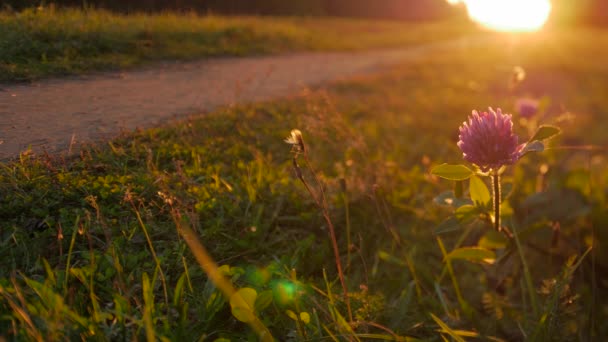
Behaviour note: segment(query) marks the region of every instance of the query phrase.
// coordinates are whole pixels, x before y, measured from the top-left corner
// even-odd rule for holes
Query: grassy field
[[[76,157],[22,155],[18,160],[0,166],[0,191],[0,337],[21,340],[255,340],[255,332],[244,321],[280,340],[432,340],[461,340],[547,341],[596,340],[608,335],[608,265],[607,234],[608,144],[603,123],[608,107],[608,65],[600,58],[608,49],[608,31],[573,29],[520,36],[498,35],[484,46],[451,48],[372,76],[345,81],[283,100],[229,108],[159,128],[135,133],[99,146],[88,146]],[[518,238],[509,240],[492,232],[486,200],[472,206],[469,197],[486,198],[478,183],[458,196],[458,186],[428,173],[435,164],[464,162],[456,144],[458,127],[472,110],[491,106],[515,113],[514,101],[521,96],[544,98],[540,122],[560,126],[562,134],[547,143],[546,151],[527,156],[505,171],[503,218]],[[290,147],[283,141],[294,127],[302,131],[309,161],[297,159],[312,196],[295,173]],[[330,223],[334,227],[349,300],[345,300],[332,249]],[[228,301],[209,278],[218,275],[240,291]],[[528,140],[530,125],[513,116],[521,142]],[[522,66],[527,76],[520,84],[512,82],[514,66]],[[199,240],[221,268],[214,270],[195,240]],[[327,201],[319,210],[315,203],[322,191]],[[478,255],[466,249],[458,256],[458,247],[478,247]]]
[[[128,15],[119,15],[99,10],[62,10],[46,7],[16,13],[0,12],[0,82],[31,80],[47,76],[73,74],[96,70],[102,70],[131,67],[162,60],[186,60],[214,56],[237,56],[292,52],[296,51],[355,50],[375,48],[399,47],[452,38],[475,32],[474,26],[458,22],[400,23],[348,19],[239,17],[199,16],[194,14]]]

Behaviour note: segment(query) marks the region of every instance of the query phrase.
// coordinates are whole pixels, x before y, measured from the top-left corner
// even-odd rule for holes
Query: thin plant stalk
[[[321,203],[324,209],[327,208],[327,204],[325,195],[322,184],[318,178],[314,169],[308,158],[308,156],[306,150],[303,154],[306,165],[309,168],[318,187],[321,195]]]
[[[188,287],[191,293],[194,293],[194,291],[191,280],[187,265],[185,257],[182,256],[182,261],[184,268],[184,270],[186,277]]]
[[[307,190],[320,210],[329,228],[330,236],[335,257],[336,267],[343,290],[349,318],[349,321],[352,325],[353,319],[348,292],[341,263],[339,250],[335,233],[335,229],[330,217],[327,203],[324,191],[323,186],[309,160],[307,150],[301,132],[295,128],[289,137],[284,141],[291,145],[295,155],[292,160],[295,172],[298,178],[304,185]],[[317,196],[312,190],[304,178],[301,169],[296,161],[301,154],[309,170],[312,174],[319,192],[321,196]]]
[[[329,228],[330,236],[335,257],[336,266],[339,278],[342,286],[350,322],[353,323],[352,311],[351,309],[349,296],[340,259],[340,255],[335,232],[335,229],[328,212],[325,196],[322,185],[310,163],[305,149],[303,154],[306,165],[312,173],[321,195],[321,199],[318,198],[304,179],[297,163],[297,153],[293,160],[293,163],[297,173],[298,177],[305,187],[317,205],[321,210],[324,218]]]
[[[494,222],[494,226],[495,230],[499,232],[502,230],[501,223],[501,211],[500,213],[501,195],[500,175],[498,170],[492,170],[492,190],[493,202]]]
[[[527,289],[533,311],[535,317],[538,317],[538,307],[535,294],[535,289],[533,285],[532,277],[530,271],[527,261],[524,255],[520,240],[519,239],[519,233],[516,229],[514,225],[512,227],[514,231],[513,234],[517,249],[521,259]]]
[[[3,297],[14,312],[15,315],[20,322],[25,325],[25,330],[31,339],[35,341],[41,342],[45,340],[42,334],[38,329],[34,323],[34,321],[26,309],[27,306],[23,297],[21,291],[16,282],[14,275],[11,279],[14,290],[17,299],[13,299],[12,295],[2,286],[0,286],[0,296]],[[16,302],[19,301],[21,306]]]
[[[472,231],[474,227],[475,226],[468,226],[460,236],[456,242],[453,247],[453,249],[456,249],[460,247],[464,243],[466,239]],[[441,282],[445,276],[449,271],[446,266],[444,267],[441,274],[438,279],[437,281],[441,283]]]
[[[347,271],[350,267],[351,261],[351,233],[350,214],[349,201],[346,184],[346,180],[343,180],[342,198],[345,211],[345,222],[346,226],[347,244],[347,265],[346,267]]]
[[[457,299],[461,308],[462,312],[470,318],[471,316],[466,302],[463,297],[457,280],[450,260],[447,256],[447,252],[443,243],[443,242],[439,236],[437,236],[437,241],[443,256],[446,262],[446,266],[452,282]]]
[[[190,227],[181,224],[180,219],[181,214],[176,210],[172,208],[172,217],[178,231],[181,235],[193,254],[196,260],[208,277],[211,282],[219,289],[228,301],[237,291],[230,281],[227,280],[219,270],[218,266],[194,232]],[[247,323],[255,332],[261,341],[266,342],[274,341],[272,334],[260,319],[253,313],[253,319]]]
[[[69,276],[69,272],[71,264],[71,257],[72,255],[75,242],[77,230],[76,226],[72,233],[67,257],[65,273],[64,282],[64,297],[67,297],[68,287]],[[77,223],[80,219],[79,215],[76,220]]]
[[[301,320],[301,316],[300,315],[301,311],[298,300],[295,300],[294,303],[296,311],[295,313],[296,317],[296,326],[299,337],[303,340],[308,340],[308,338],[306,330],[302,328]],[[297,278],[296,271],[295,269],[292,269],[291,273],[290,271],[291,280],[293,284],[297,284],[298,282]]]
[[[380,195],[378,191],[379,187],[376,185],[374,185],[373,190],[373,200],[379,217],[382,224],[392,237],[394,242],[399,246],[401,246],[401,240],[399,235],[395,229],[385,200]]]
[[[406,255],[406,262],[411,275],[415,283],[415,285],[417,297],[418,302],[421,303],[422,299],[423,299],[422,288],[420,284],[421,283],[419,278],[416,272],[415,264],[412,258],[413,250]]]
[[[344,276],[341,264],[337,242],[335,235],[335,230],[331,221],[326,212],[323,215],[329,227],[332,244],[336,260],[336,264],[341,284],[343,288],[344,295],[350,322],[353,322],[352,311],[351,312],[350,301],[348,291],[346,285]]]
[[[166,285],[166,279],[163,271],[161,265],[159,258],[158,258],[152,243],[152,241],[149,235],[145,224],[143,221],[139,212],[133,203],[131,203],[135,214],[142,230],[143,231],[153,258],[156,264],[156,268],[158,271],[160,276],[164,294],[165,303],[167,307],[169,306],[168,299],[168,293]]]

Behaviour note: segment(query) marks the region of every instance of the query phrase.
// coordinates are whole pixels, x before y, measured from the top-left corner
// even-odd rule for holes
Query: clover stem
[[[500,216],[501,216],[500,210],[501,198],[501,193],[500,176],[497,170],[492,170],[492,188],[493,200],[494,222],[494,226],[496,230],[500,232],[502,230],[501,225],[501,220]]]

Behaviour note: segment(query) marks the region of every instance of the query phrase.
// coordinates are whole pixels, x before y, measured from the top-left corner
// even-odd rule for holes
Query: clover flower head
[[[513,164],[519,159],[522,146],[518,145],[518,138],[513,132],[512,116],[509,114],[503,114],[501,109],[494,110],[490,107],[488,112],[478,112],[474,109],[468,121],[463,122],[459,129],[459,140],[457,144],[462,151],[464,159],[480,167],[482,171],[495,170],[499,169],[501,166]]]
[[[539,101],[533,99],[527,98],[521,98],[516,101],[516,107],[520,116],[527,119],[532,117],[538,112],[539,108]]]
[[[284,141],[288,144],[292,145],[292,149],[297,153],[304,153],[305,151],[305,146],[303,141],[302,132],[297,129],[292,129],[290,135]]]

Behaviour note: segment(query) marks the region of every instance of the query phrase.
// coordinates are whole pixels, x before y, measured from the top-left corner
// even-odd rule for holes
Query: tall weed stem
[[[501,194],[500,175],[497,170],[492,170],[492,188],[493,204],[494,220],[494,224],[495,230],[500,232],[502,230],[501,223],[501,214],[500,210],[501,200]]]
[[[297,162],[297,153],[293,160],[293,164],[299,179],[302,182],[314,201],[321,211],[324,218],[329,228],[330,236],[335,257],[335,261],[338,274],[343,290],[349,318],[349,322],[353,323],[352,311],[351,309],[349,296],[340,259],[340,255],[335,232],[335,229],[330,217],[328,208],[322,184],[318,178],[308,158],[306,150],[302,153],[306,164],[312,174],[321,195],[320,198],[317,197],[304,178]]]

